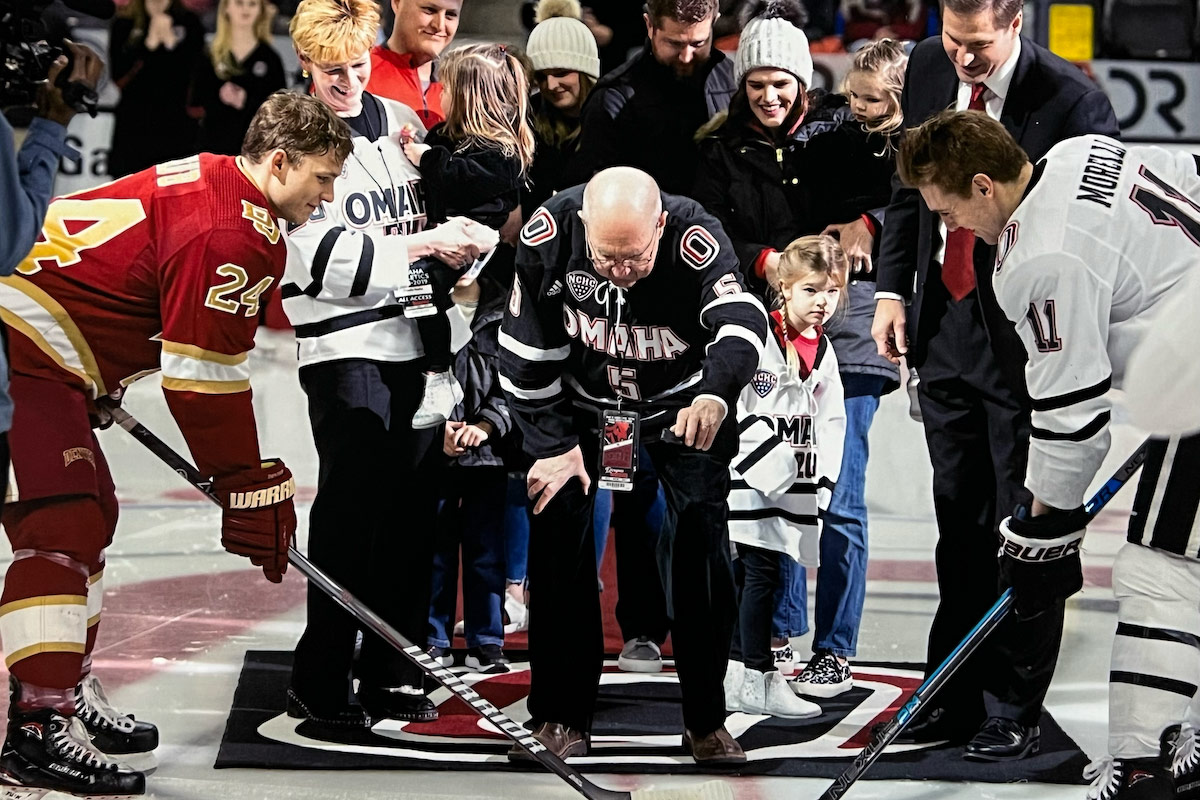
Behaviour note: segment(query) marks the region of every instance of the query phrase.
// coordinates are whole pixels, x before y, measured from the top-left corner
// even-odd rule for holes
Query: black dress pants
[[[653,440],[658,432],[644,432],[644,441],[659,475],[667,501],[667,516],[658,544],[658,562],[672,622],[671,635],[683,699],[684,725],[695,735],[704,736],[725,724],[723,684],[736,608],[727,529],[728,464],[737,450],[735,420],[727,418],[709,452]],[[581,731],[590,731],[604,654],[592,524],[593,494],[584,495],[579,480],[570,480],[538,515],[532,515],[529,566],[531,616],[530,639],[531,685],[528,705],[533,724],[556,722]],[[589,415],[576,418],[584,460],[594,488],[598,463],[598,419]]]
[[[428,621],[437,494],[430,475],[437,471],[418,468],[437,431],[412,431],[411,418],[420,400],[423,380],[420,362],[385,363],[346,361],[304,367],[299,375],[306,394],[320,463],[317,492],[310,514],[308,552],[310,559],[412,642],[423,645]],[[353,664],[357,634],[362,626],[323,592],[310,584],[307,599],[307,626],[296,648],[292,686],[309,704],[339,703],[348,698],[352,665],[359,679],[374,686],[422,685],[423,672],[375,634],[365,631],[357,665]]]
[[[998,599],[998,524],[1018,503],[1031,501],[1024,484],[1030,433],[1030,411],[1023,387],[1013,387],[1006,382],[988,337],[975,292],[958,302],[951,301],[929,345],[925,363],[920,366],[919,397],[933,473],[934,504],[939,535],[936,562],[940,599],[928,640],[927,671],[932,671],[944,660]],[[1036,723],[1056,665],[1062,633],[1063,603],[1032,620],[1007,619],[942,689],[935,704],[961,723],[975,724],[987,716],[1006,717],[1030,726]]]

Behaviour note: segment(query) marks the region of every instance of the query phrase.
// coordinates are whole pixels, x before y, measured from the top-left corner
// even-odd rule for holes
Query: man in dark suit
[[[1030,402],[1023,382],[1024,349],[997,304],[989,281],[996,251],[969,232],[951,234],[915,191],[896,183],[881,242],[873,335],[882,354],[896,360],[903,354],[920,375],[918,393],[933,470],[934,502],[939,535],[936,557],[940,598],[928,641],[927,668],[932,670],[953,650],[998,597],[997,524],[1029,495],[1023,488],[1030,427]],[[906,126],[915,126],[946,108],[982,110],[1001,122],[1036,163],[1058,141],[1085,133],[1119,134],[1110,101],[1079,69],[1021,35],[1022,0],[942,0],[943,35],[922,41],[911,54],[902,102]],[[1062,603],[1035,619],[1009,619],[941,691],[934,707],[907,731],[911,740],[969,741],[964,757],[979,760],[1004,760],[1024,757],[1038,750],[1038,717],[1054,670],[1062,632]]]

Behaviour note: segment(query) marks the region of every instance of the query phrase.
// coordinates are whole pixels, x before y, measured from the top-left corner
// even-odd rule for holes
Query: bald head
[[[585,225],[596,270],[619,286],[629,285],[649,273],[653,266],[654,246],[661,234],[666,218],[658,186],[651,176],[640,170],[628,167],[613,167],[597,173],[586,185],[580,215]],[[638,264],[648,258],[650,263]]]

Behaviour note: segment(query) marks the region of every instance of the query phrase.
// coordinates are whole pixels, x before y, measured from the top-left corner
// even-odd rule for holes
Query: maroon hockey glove
[[[293,541],[297,524],[293,501],[295,482],[289,469],[279,460],[264,461],[262,467],[216,478],[213,487],[224,508],[221,541],[227,551],[248,557],[255,566],[260,566],[269,581],[279,583],[288,566],[288,550]]]
[[[1082,507],[1068,511],[1057,511],[1033,517],[1024,505],[1019,505],[1011,516],[1002,521],[1000,528],[1001,539],[1000,564],[1001,581],[1012,587],[1015,612],[1019,617],[1027,619],[1038,615],[1079,591],[1083,584],[1080,556],[1080,546],[1090,517]]]

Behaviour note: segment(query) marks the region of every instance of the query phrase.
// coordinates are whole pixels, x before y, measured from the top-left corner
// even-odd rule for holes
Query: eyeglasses
[[[650,241],[636,256],[628,257],[618,257],[603,255],[596,252],[590,243],[590,239],[587,235],[585,225],[585,248],[588,257],[597,268],[610,269],[619,266],[629,270],[636,270],[646,267],[654,261],[654,255],[646,255],[659,240],[661,228],[656,224],[655,232]]]

